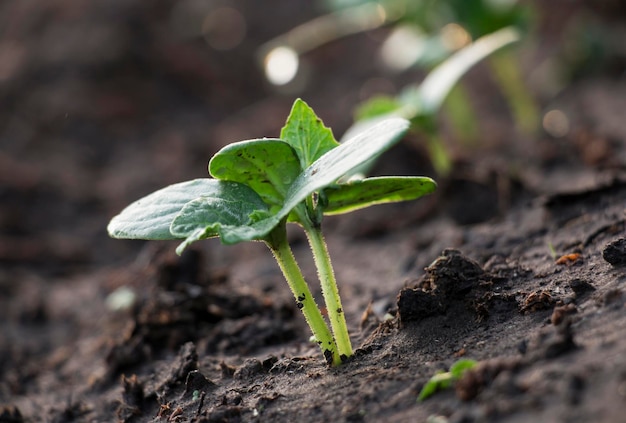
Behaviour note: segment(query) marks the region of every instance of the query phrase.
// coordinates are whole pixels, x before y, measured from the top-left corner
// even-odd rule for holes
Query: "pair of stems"
[[[286,223],[282,221],[270,234],[266,242],[273,254],[296,300],[296,304],[303,314],[326,360],[329,365],[339,365],[352,355],[352,348],[337,285],[329,255],[320,227],[307,224],[303,225],[312,250],[332,330],[330,330],[323,316],[297,263],[287,240],[286,231]]]

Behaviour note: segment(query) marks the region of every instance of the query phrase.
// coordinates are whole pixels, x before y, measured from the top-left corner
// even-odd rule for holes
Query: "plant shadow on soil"
[[[179,167],[182,162],[199,164],[224,142],[260,135],[251,131],[277,132],[291,99],[266,99],[257,77],[246,74],[253,48],[227,58],[240,61],[236,72],[206,62],[196,49],[158,48],[160,9],[172,7],[167,3],[123,11],[146,34],[125,34],[135,43],[149,41],[149,53],[138,60],[124,43],[110,45],[117,61],[100,63],[111,72],[105,76],[91,69],[89,51],[65,52],[68,65],[82,71],[93,90],[68,102],[75,118],[60,126],[54,98],[74,86],[51,61],[12,77],[16,88],[6,94],[14,109],[33,114],[33,104],[19,96],[19,89],[37,88],[51,112],[36,114],[37,138],[23,147],[12,145],[0,153],[2,243],[0,281],[0,422],[254,422],[275,421],[416,422],[436,416],[447,422],[508,421],[619,422],[626,409],[626,305],[625,282],[626,127],[619,98],[626,98],[623,80],[603,74],[568,88],[560,97],[580,122],[565,139],[520,139],[493,122],[489,140],[511,136],[509,144],[462,153],[452,175],[439,181],[438,193],[413,203],[384,206],[327,220],[327,235],[356,352],[354,358],[338,368],[328,368],[315,345],[308,343],[309,332],[269,252],[255,244],[225,247],[212,240],[178,258],[171,243],[137,243],[108,240],[104,231],[107,219],[131,199],[164,184],[199,176]],[[480,362],[453,388],[418,404],[417,395],[430,376],[464,356]],[[381,174],[428,172],[427,160],[410,139],[388,153],[377,170]],[[367,66],[372,39],[355,37],[311,56],[312,64],[349,53]],[[308,279],[315,282],[315,273],[301,233],[294,231],[289,235]],[[133,129],[132,122],[166,117],[173,122],[163,130]],[[191,93],[214,75],[225,83],[212,85],[205,104]],[[107,29],[97,8],[87,7],[76,16]],[[332,91],[309,93],[330,112],[335,105]],[[136,81],[151,67],[167,70],[128,89],[125,77]],[[206,131],[219,141],[210,146],[183,143]],[[30,136],[15,115],[7,130],[17,139]],[[329,69],[341,83],[359,79],[344,69]],[[120,292],[132,295],[127,307],[111,301]],[[259,104],[226,118],[245,104],[238,96]],[[72,29],[48,33],[67,42]],[[154,91],[161,94],[176,107],[154,102]],[[39,71],[57,84],[38,85]],[[140,146],[125,141],[143,137],[149,140]],[[286,8],[304,19],[310,11]],[[347,104],[335,114],[349,117]],[[47,141],[51,132],[61,140],[56,144]],[[87,147],[81,141],[85,133],[93,142]],[[199,124],[206,114],[212,125]],[[33,40],[42,34],[31,28]],[[188,80],[185,70],[196,69]]]

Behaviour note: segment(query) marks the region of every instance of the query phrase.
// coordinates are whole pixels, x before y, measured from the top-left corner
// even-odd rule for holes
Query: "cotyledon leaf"
[[[173,235],[170,231],[170,224],[187,203],[201,196],[227,199],[244,197],[250,199],[256,197],[253,201],[255,207],[262,208],[266,207],[260,198],[249,188],[244,185],[233,182],[220,181],[215,179],[202,178],[174,184],[159,190],[132,203],[111,220],[107,228],[109,235],[114,238],[158,240],[168,240],[185,238],[181,235]]]
[[[262,214],[267,210],[267,206],[255,192],[243,184],[233,183],[232,188],[227,194],[219,197],[202,196],[187,203],[177,215],[171,223],[170,230],[173,235],[185,239],[176,250],[179,255],[187,246],[196,241],[221,235],[222,231],[228,228],[243,227],[252,223],[253,216]]]
[[[290,186],[302,171],[299,160],[293,148],[284,141],[277,139],[255,139],[230,144],[216,153],[209,162],[209,172],[214,178],[242,183],[250,187],[268,204],[279,210],[283,203],[286,194]]]
[[[346,184],[332,185],[324,190],[327,204],[324,208],[324,214],[340,214],[378,204],[413,200],[433,192],[436,188],[436,183],[431,178],[404,176],[402,177],[375,177],[352,181]]]

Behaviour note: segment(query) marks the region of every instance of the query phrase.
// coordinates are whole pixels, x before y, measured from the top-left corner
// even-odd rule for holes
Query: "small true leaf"
[[[418,396],[418,401],[422,401],[428,398],[438,391],[443,390],[448,388],[462,377],[464,373],[473,368],[478,364],[475,360],[467,359],[458,359],[450,368],[449,372],[439,372],[432,376],[423,387]]]
[[[453,380],[451,374],[448,372],[439,372],[431,377],[423,387],[418,396],[418,401],[422,401],[428,398],[434,394],[438,391],[448,388],[451,384]]]
[[[353,181],[345,184],[334,185],[324,190],[328,204],[324,208],[324,214],[336,214],[345,213],[373,205],[412,200],[433,192],[436,188],[436,184],[431,178],[425,177],[375,177]]]
[[[223,192],[232,190],[233,183],[220,181],[213,179],[203,178],[170,185],[136,201],[128,206],[112,219],[107,228],[109,235],[114,238],[160,240],[180,239],[182,237],[173,235],[170,231],[170,226],[175,217],[187,203],[201,196],[209,196],[220,197]]]
[[[293,147],[300,160],[302,170],[306,168],[327,152],[339,145],[335,139],[330,128],[326,127],[320,119],[308,105],[302,99],[297,99],[294,103],[293,107],[284,127],[282,128],[280,138]]]
[[[450,372],[456,380],[460,379],[466,371],[473,368],[477,365],[477,361],[470,359],[458,359],[450,368]]]
[[[269,205],[276,206],[277,211],[282,205],[286,194],[289,187],[301,172],[300,163],[293,148],[284,141],[276,139],[256,139],[230,144],[215,154],[209,163],[209,171],[212,176],[218,179],[239,182],[249,186]]]

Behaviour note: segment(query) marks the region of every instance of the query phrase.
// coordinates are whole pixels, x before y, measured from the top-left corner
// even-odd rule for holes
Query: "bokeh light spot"
[[[556,138],[564,137],[569,133],[570,129],[570,124],[569,119],[565,113],[560,110],[555,109],[549,111],[544,115],[543,120],[543,127],[546,132],[552,136]]]
[[[424,53],[424,51],[427,47],[424,34],[415,26],[399,26],[392,32],[383,45],[381,49],[381,58],[384,64],[391,69],[397,71],[404,71],[413,65]]]
[[[299,61],[298,54],[291,48],[284,46],[280,46],[271,50],[266,56],[264,61],[265,75],[269,82],[275,85],[285,85],[294,79],[297,74],[299,67]]]
[[[444,26],[440,31],[442,42],[445,47],[451,51],[455,51],[460,49],[467,45],[472,41],[470,35],[463,27],[456,23],[451,23]]]

